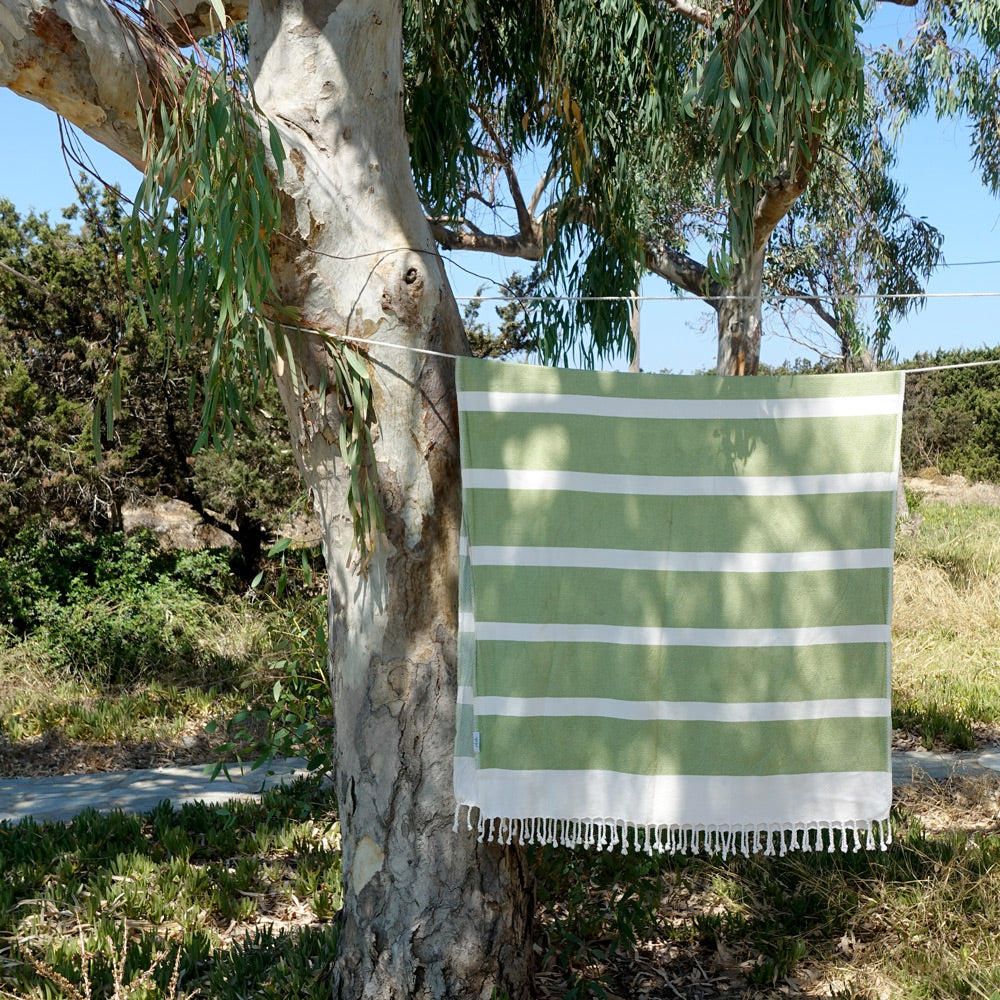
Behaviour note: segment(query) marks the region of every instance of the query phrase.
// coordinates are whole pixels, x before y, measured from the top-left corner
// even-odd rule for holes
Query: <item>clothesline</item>
[[[808,302],[827,298],[841,300],[898,300],[1000,297],[1000,291],[982,291],[976,292],[859,293],[834,296],[804,294],[782,294],[775,297],[725,294],[698,296],[692,294],[648,295],[575,296],[563,295],[490,295],[455,296],[457,302],[487,302],[496,301],[526,303],[557,302],[603,302],[690,301],[694,302],[713,301],[751,301],[759,299],[765,304],[777,301],[799,301]]]
[[[665,296],[633,295],[621,296],[517,296],[514,300],[523,303],[562,301],[572,302],[677,301],[703,301],[697,296],[676,294]],[[856,299],[876,299],[985,298],[1000,297],[1000,292],[954,292],[932,293],[914,293],[860,294],[849,297]],[[390,348],[436,357],[457,358],[465,355],[347,335],[340,335],[337,339],[357,344]],[[1000,364],[1000,360],[979,361],[903,370],[911,375],[944,370]],[[0,268],[23,280],[46,295],[56,296],[50,289],[16,269],[0,261]],[[512,296],[456,296],[456,301],[480,302],[497,301],[511,302]],[[817,297],[804,295],[785,295],[783,299],[808,301]],[[732,301],[753,298],[750,296],[718,296]]]
[[[340,335],[329,338],[349,342],[355,344],[384,347],[444,358],[459,358],[467,355],[450,352],[446,352],[366,338],[355,337],[351,335]],[[994,365],[1000,364],[1000,359],[985,360],[909,369],[899,369],[905,374],[916,374],[955,369]]]

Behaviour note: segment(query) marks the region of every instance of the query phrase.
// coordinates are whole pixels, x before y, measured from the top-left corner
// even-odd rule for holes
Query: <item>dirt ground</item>
[[[905,480],[905,484],[910,490],[923,494],[926,499],[951,505],[960,504],[978,504],[992,506],[1000,506],[1000,485],[987,483],[971,483],[962,475],[957,473],[945,476],[935,467],[931,466],[920,471],[916,475]]]

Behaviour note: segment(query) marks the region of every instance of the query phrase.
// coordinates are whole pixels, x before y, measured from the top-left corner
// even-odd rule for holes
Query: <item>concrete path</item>
[[[892,758],[894,785],[904,784],[914,780],[927,779],[942,780],[957,776],[974,776],[994,772],[1000,772],[1000,751],[949,753],[938,753],[920,749],[913,751],[893,751]]]
[[[105,813],[116,809],[141,813],[148,812],[166,798],[175,807],[198,801],[210,804],[221,804],[234,799],[258,798],[262,790],[309,774],[304,759],[291,758],[275,761],[267,768],[252,772],[249,765],[229,764],[230,781],[221,773],[213,782],[209,779],[207,765],[192,765],[154,769],[31,778],[0,779],[0,820],[16,821],[31,816],[38,820],[68,820],[89,806]]]
[[[0,779],[0,821],[17,821],[29,816],[39,820],[68,820],[89,806],[105,812],[117,809],[141,813],[147,812],[166,798],[176,807],[195,801],[218,805],[233,799],[258,798],[262,790],[308,774],[304,759],[287,759],[273,762],[268,773],[250,771],[248,766],[230,765],[230,782],[222,774],[214,781],[209,780],[205,764],[156,769],[33,778]],[[918,751],[894,751],[892,760],[894,785],[924,778],[942,780],[955,776],[1000,772],[1000,752],[946,754]]]

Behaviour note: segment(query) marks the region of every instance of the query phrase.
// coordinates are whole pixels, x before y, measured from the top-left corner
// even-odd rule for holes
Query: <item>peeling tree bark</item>
[[[284,305],[296,308],[304,327],[398,344],[369,348],[379,419],[377,454],[387,529],[364,579],[349,569],[353,533],[345,502],[347,484],[337,445],[339,415],[333,395],[320,396],[327,349],[315,334],[290,332],[277,380],[290,423],[294,452],[315,500],[329,574],[329,662],[336,720],[335,777],[343,842],[344,901],[333,996],[352,1000],[524,997],[530,992],[532,886],[520,850],[476,842],[471,832],[453,833],[452,752],[456,690],[457,550],[460,503],[453,361],[404,350],[413,346],[455,354],[468,350],[461,321],[412,181],[403,120],[401,10],[398,0],[254,0],[250,7],[251,67],[259,104],[280,130],[288,155],[282,192],[283,219],[272,245],[273,270]],[[139,167],[142,151],[135,125],[136,98],[148,85],[149,60],[101,0],[0,0],[0,82],[62,114]]]
[[[329,571],[330,662],[336,724],[336,785],[340,807],[345,893],[334,995],[341,998],[489,997],[495,988],[517,998],[527,993],[532,897],[520,852],[477,843],[468,831],[453,834],[452,755],[456,690],[457,554],[460,502],[453,361],[390,347],[369,347],[379,420],[378,463],[387,527],[365,580],[348,569],[353,533],[344,500],[346,485],[334,442],[339,418],[331,396],[321,410],[317,390],[327,354],[317,339],[305,334],[292,340],[296,364],[278,379],[302,470],[315,498]],[[280,129],[289,156],[283,193],[284,219],[272,255],[283,301],[298,308],[305,325],[330,332],[456,354],[467,350],[462,324],[413,184],[403,123],[401,10],[393,0],[265,0],[250,7],[251,66],[259,105]]]
[[[40,0],[0,0],[0,84],[23,96],[40,103],[71,121],[86,133],[142,170],[142,151],[135,113],[140,86],[150,81],[144,52],[155,62],[156,46],[150,39],[140,41],[135,34],[123,29],[119,20],[104,3],[93,0],[58,0],[50,4]]]

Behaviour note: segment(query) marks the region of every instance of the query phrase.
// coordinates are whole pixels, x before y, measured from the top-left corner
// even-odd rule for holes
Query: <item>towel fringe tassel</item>
[[[459,833],[464,808],[466,831],[474,831],[479,842],[524,846],[533,845],[613,851],[618,848],[621,854],[640,853],[720,854],[724,861],[730,856],[759,854],[782,857],[791,852],[841,852],[881,849],[885,852],[893,841],[889,819],[825,823],[818,820],[810,823],[705,826],[672,824],[647,825],[614,818],[490,817],[479,814],[474,826],[473,811],[477,807],[459,804],[454,813],[453,832]]]

